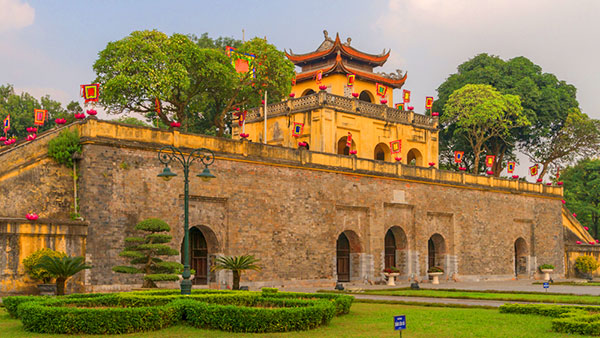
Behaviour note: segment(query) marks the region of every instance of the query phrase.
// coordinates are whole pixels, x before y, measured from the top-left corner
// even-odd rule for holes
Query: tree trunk
[[[154,282],[150,280],[144,279],[144,281],[142,287],[143,288],[157,288],[157,286]]]
[[[547,172],[549,167],[549,163],[542,163],[543,167],[542,171],[541,172],[538,177],[538,179],[543,179],[543,178]]]
[[[239,290],[240,286],[240,271],[234,270],[233,271],[233,285],[232,289],[235,290]]]
[[[473,174],[477,175],[479,172],[479,159],[481,151],[477,151],[479,152],[474,152],[474,161]]]
[[[57,279],[56,277],[57,295],[65,295],[65,290],[66,278],[58,277]]]

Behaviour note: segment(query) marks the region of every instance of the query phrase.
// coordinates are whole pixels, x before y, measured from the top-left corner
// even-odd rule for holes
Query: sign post
[[[399,336],[402,337],[402,330],[405,330],[406,328],[406,317],[405,315],[402,315],[398,316],[394,316],[394,328],[395,330],[399,330]]]
[[[549,282],[544,282],[543,285],[543,287],[547,293],[549,286]]]

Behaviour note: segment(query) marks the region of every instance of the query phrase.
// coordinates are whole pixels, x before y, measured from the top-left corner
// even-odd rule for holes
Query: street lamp
[[[201,148],[195,149],[186,157],[184,153],[178,148],[171,146],[167,146],[160,149],[158,153],[158,159],[165,167],[162,172],[157,175],[167,181],[178,175],[170,170],[169,163],[176,161],[182,165],[184,172],[184,254],[184,269],[182,275],[183,279],[180,284],[181,290],[181,294],[186,295],[191,295],[192,284],[190,278],[190,258],[189,235],[189,170],[190,166],[194,161],[199,160],[205,167],[201,174],[196,175],[204,181],[208,181],[216,177],[207,169],[214,161],[215,157],[214,152],[205,148]]]

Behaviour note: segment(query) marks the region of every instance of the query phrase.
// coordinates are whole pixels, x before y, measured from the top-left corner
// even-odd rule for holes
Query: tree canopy
[[[445,108],[446,103],[453,92],[467,84],[487,84],[493,86],[502,94],[518,95],[523,109],[523,115],[530,121],[530,125],[522,128],[514,128],[508,136],[503,139],[492,138],[484,144],[487,153],[496,155],[498,167],[492,168],[497,175],[501,171],[503,159],[514,159],[517,148],[526,149],[532,145],[539,144],[540,140],[549,138],[562,128],[567,119],[568,112],[574,109],[578,109],[579,104],[576,99],[576,87],[558,79],[555,75],[542,72],[542,68],[524,57],[516,57],[505,61],[498,57],[482,53],[458,66],[458,72],[449,76],[438,88],[438,98],[434,103],[434,109],[440,112],[442,117],[446,113]],[[449,126],[440,133],[440,158],[450,163],[453,150],[466,150],[464,159],[472,161],[473,154],[469,152],[466,142],[455,135],[453,126]]]
[[[3,121],[7,115],[11,115],[11,128],[8,132],[8,136],[14,136],[18,138],[26,137],[28,133],[25,128],[34,127],[34,109],[44,109],[48,110],[48,119],[43,126],[38,126],[38,133],[49,129],[54,126],[53,120],[56,118],[65,118],[69,123],[74,121],[73,112],[81,112],[82,109],[78,102],[72,101],[67,105],[67,109],[63,108],[60,102],[51,99],[49,95],[45,95],[38,100],[27,92],[19,94],[15,93],[14,87],[10,84],[0,85],[0,121]]]
[[[600,159],[593,160],[589,159],[580,160],[576,165],[567,168],[562,172],[561,179],[564,183],[564,195],[567,207],[573,212],[577,214],[577,219],[584,225],[588,226],[592,231],[592,235],[597,239],[600,233]]]
[[[279,101],[289,93],[294,69],[293,64],[286,59],[283,53],[262,39],[256,38],[242,44],[232,38],[221,38],[214,40],[203,34],[200,38],[176,34],[171,36],[155,31],[137,31],[122,39],[108,44],[99,54],[94,66],[97,76],[96,81],[102,85],[102,93],[100,103],[111,113],[119,114],[133,112],[152,117],[158,112],[158,116],[164,124],[168,125],[175,120],[180,121],[186,130],[197,131],[206,131],[210,129],[209,120],[215,133],[223,135],[227,128],[226,112],[260,104],[264,90],[269,91],[269,102]],[[238,52],[255,55],[249,67],[252,71],[238,74],[222,47],[230,42],[239,47]]]
[[[454,125],[453,136],[465,140],[469,145],[474,156],[473,173],[477,174],[479,170],[479,160],[484,144],[493,138],[504,140],[509,134],[511,129],[531,124],[524,115],[518,96],[508,94],[502,95],[490,85],[474,84],[467,84],[450,95],[444,107],[445,113],[440,120],[443,127]]]

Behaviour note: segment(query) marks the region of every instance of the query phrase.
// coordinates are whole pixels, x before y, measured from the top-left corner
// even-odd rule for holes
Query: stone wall
[[[215,147],[211,138],[205,138],[203,143],[218,151],[217,159],[210,169],[218,177],[207,184],[194,176],[204,168],[198,165],[192,169],[190,188],[190,225],[200,227],[213,249],[210,255],[231,255],[252,254],[261,259],[262,271],[243,275],[244,284],[257,285],[304,284],[330,284],[336,281],[336,240],[342,232],[350,233],[351,255],[351,281],[376,281],[382,278],[385,233],[391,227],[399,227],[407,239],[406,261],[397,264],[406,266],[406,277],[426,278],[428,259],[428,239],[436,233],[444,240],[443,264],[447,278],[470,280],[515,278],[515,241],[520,237],[526,242],[526,278],[535,273],[537,265],[547,263],[555,264],[557,274],[564,274],[562,226],[560,196],[504,190],[500,188],[446,183],[430,179],[419,180],[380,174],[376,171],[353,173],[342,167],[322,167],[309,162],[297,163],[281,160],[281,153],[298,151],[249,143],[246,152],[226,152],[243,143],[233,141],[230,149],[225,143]],[[81,163],[81,214],[91,223],[87,257],[95,268],[89,282],[97,289],[114,289],[115,285],[140,282],[134,278],[114,273],[109,268],[125,261],[118,256],[124,245],[123,238],[134,234],[133,226],[147,217],[160,217],[172,225],[173,247],[179,250],[183,237],[183,180],[181,167],[175,164],[171,169],[180,175],[167,183],[155,177],[164,167],[157,159],[157,144],[120,139],[89,138],[84,141],[83,159]],[[252,156],[247,153],[267,154],[276,153],[280,157]],[[345,156],[327,155],[345,160]]]
[[[172,247],[179,250],[183,237],[183,177],[181,168],[177,163],[170,168],[179,175],[167,183],[155,177],[165,167],[157,160],[157,149],[168,144],[187,149],[206,147],[217,152],[217,159],[210,169],[218,178],[206,183],[194,176],[204,168],[194,163],[190,177],[190,225],[199,228],[207,239],[210,256],[252,254],[261,260],[262,271],[243,274],[242,283],[248,285],[330,285],[336,282],[336,240],[344,232],[350,241],[350,279],[358,282],[382,280],[385,233],[391,228],[405,243],[398,243],[397,265],[404,268],[404,277],[425,278],[428,264],[428,239],[435,238],[439,243],[436,264],[443,265],[447,278],[470,280],[515,278],[515,241],[525,241],[519,259],[525,262],[523,277],[530,277],[539,263],[555,264],[557,275],[564,275],[564,246],[561,208],[562,188],[382,162],[348,156],[328,154],[189,134],[89,120],[71,127],[82,134],[83,158],[79,162],[79,190],[81,214],[89,224],[85,259],[94,267],[87,273],[85,281],[91,291],[114,290],[140,285],[140,277],[112,273],[111,266],[126,263],[118,254],[124,247],[124,238],[135,234],[134,225],[147,217],[160,217],[171,225],[173,238]],[[69,201],[73,188],[62,181],[70,173],[45,161],[39,170],[55,170],[42,176],[23,172],[4,176],[5,188],[25,192],[20,176],[47,180],[38,187]],[[41,211],[48,204],[43,198],[24,201],[28,208]],[[221,285],[230,278],[226,273],[208,278]],[[67,205],[55,204],[56,213],[66,212]],[[27,210],[15,203],[15,215]],[[24,147],[35,147],[36,141]],[[59,186],[48,182],[63,182]]]

